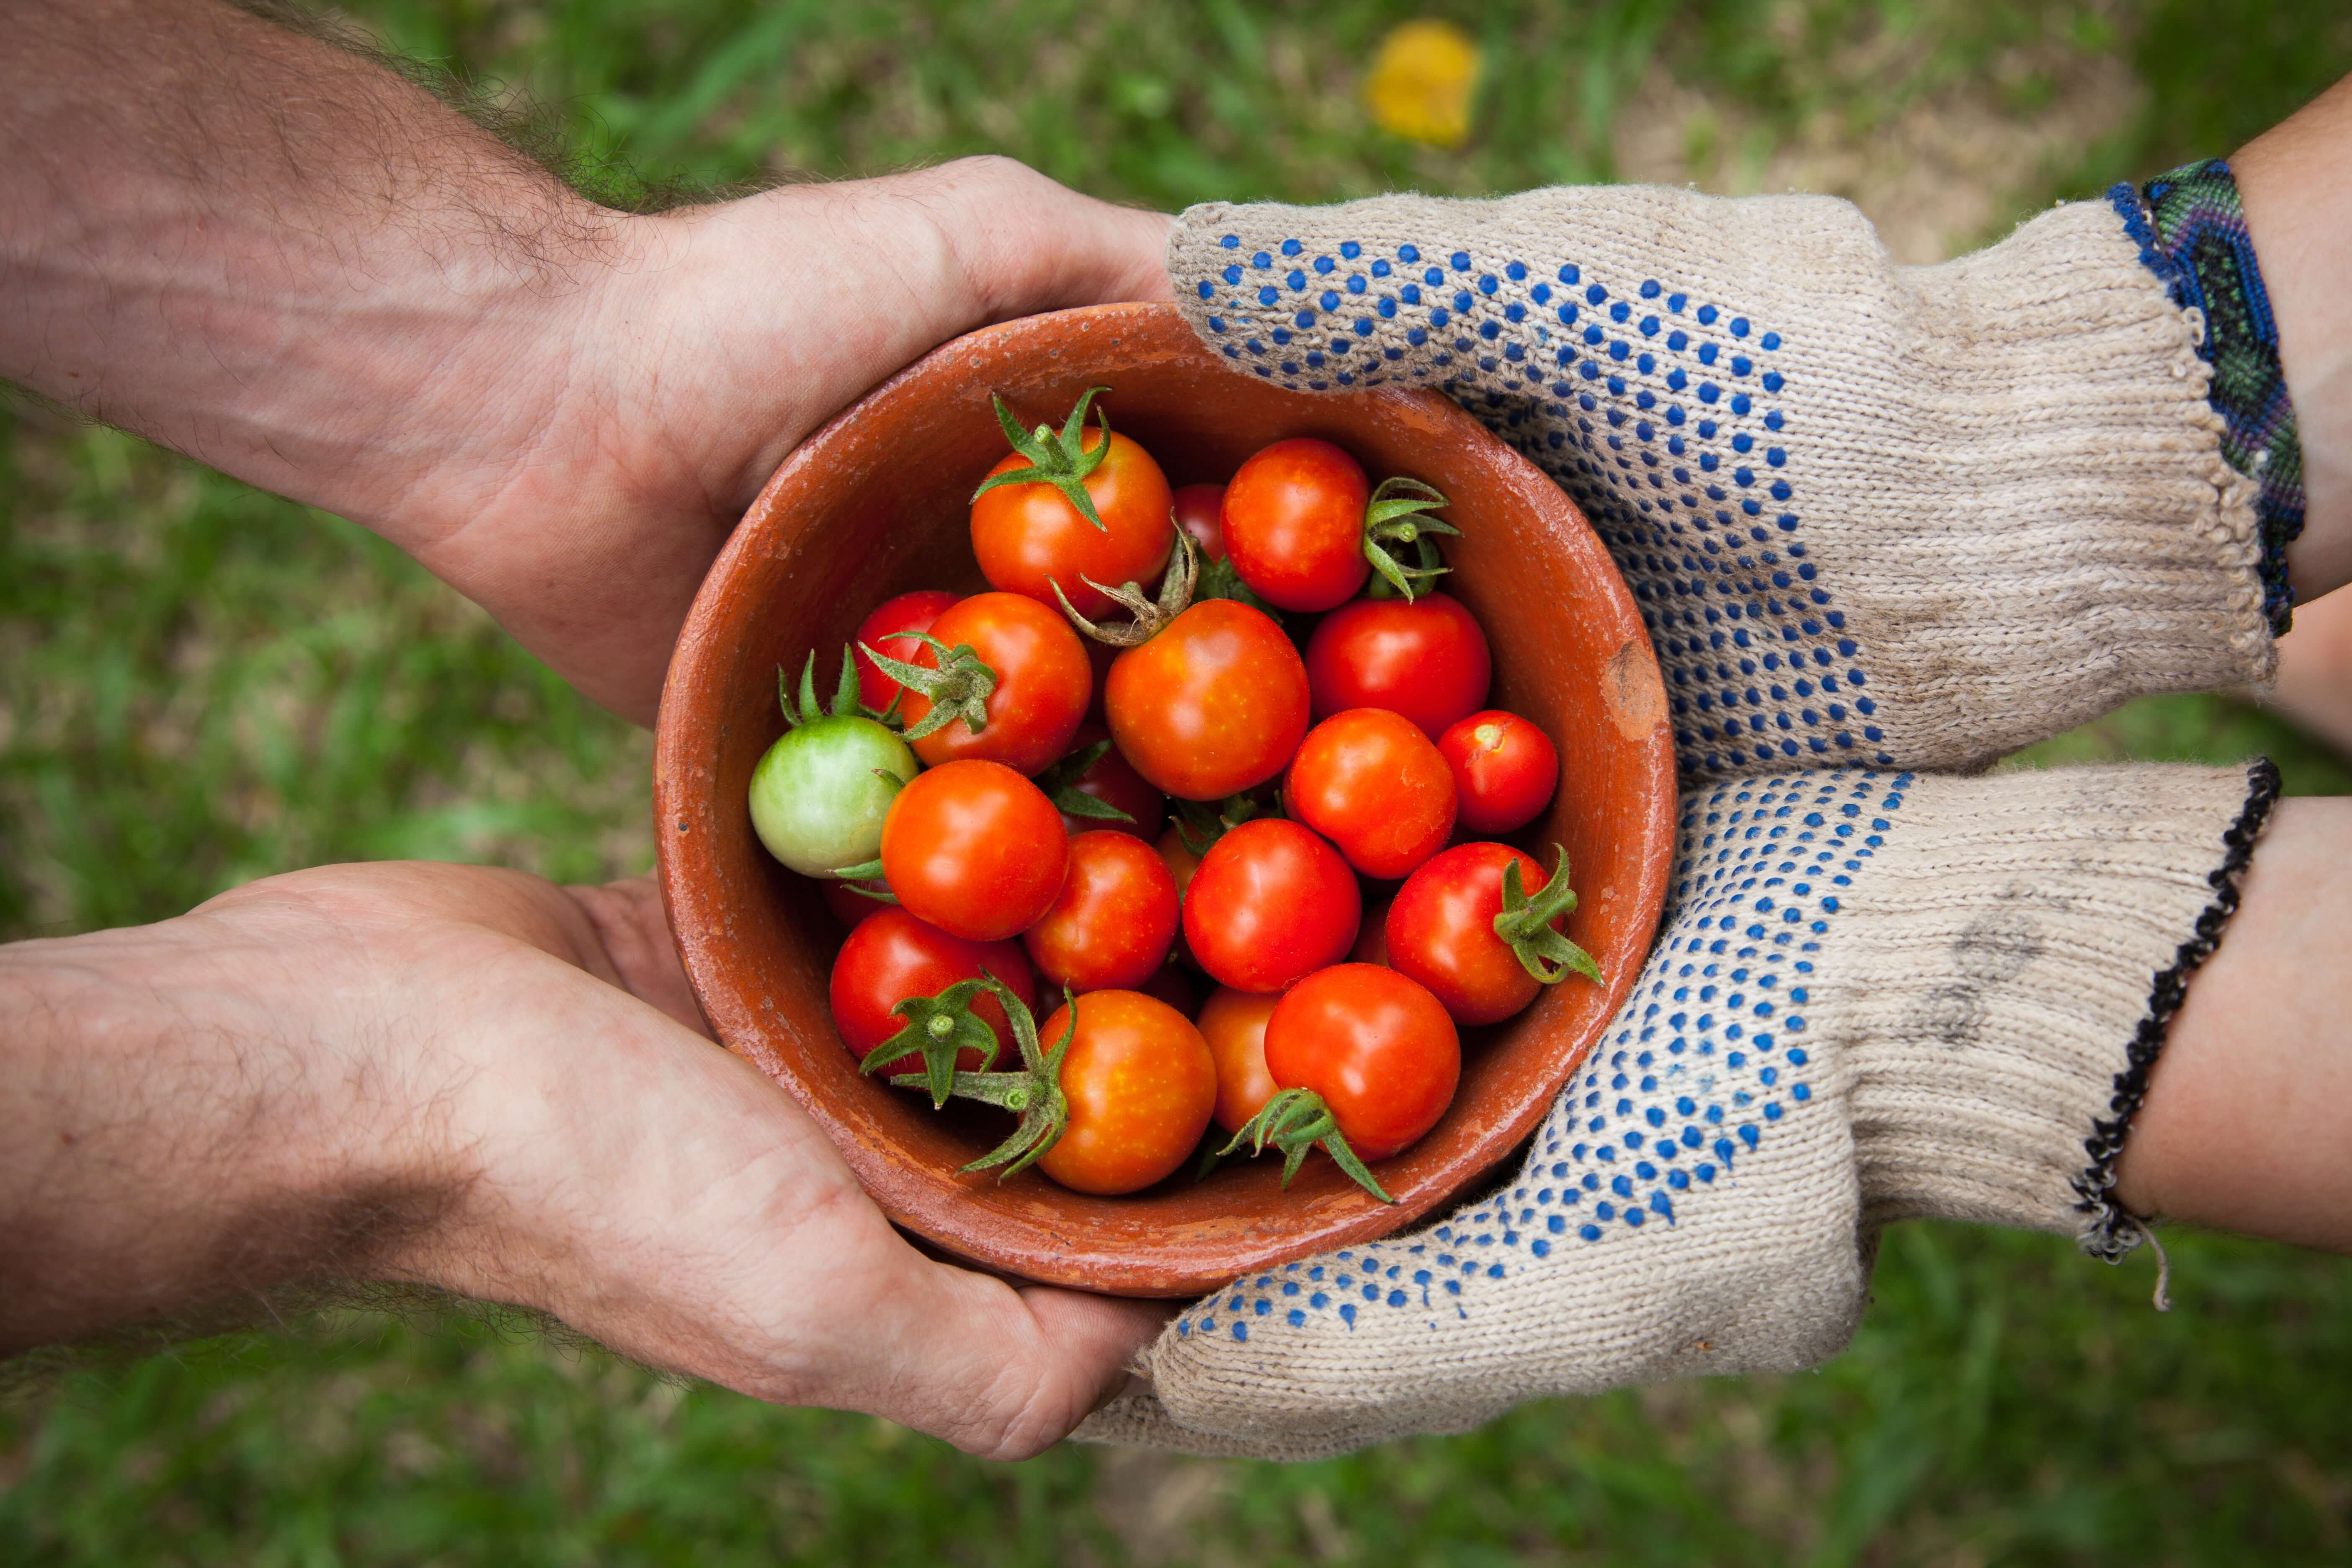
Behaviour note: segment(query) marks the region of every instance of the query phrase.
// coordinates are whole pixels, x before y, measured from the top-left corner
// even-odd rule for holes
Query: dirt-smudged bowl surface
[[[1643,624],[1625,585],[1578,509],[1538,470],[1437,393],[1389,387],[1336,395],[1290,392],[1235,370],[1202,347],[1171,307],[1109,306],[1034,317],[987,329],[945,345],[877,389],[801,447],[763,489],[702,585],[669,670],[658,723],[656,795],[662,886],[689,976],[719,1037],[808,1109],[892,1220],[950,1253],[1008,1275],[1127,1295],[1196,1296],[1240,1275],[1396,1230],[1454,1196],[1510,1156],[1600,1037],[1633,983],[1659,919],[1671,859],[1675,778],[1663,686]],[[1562,784],[1547,819],[1513,837],[1549,864],[1552,841],[1566,845],[1580,901],[1568,933],[1597,956],[1606,987],[1570,978],[1506,1025],[1467,1031],[1458,1098],[1431,1134],[1376,1171],[1399,1203],[1380,1205],[1318,1153],[1286,1194],[1276,1158],[1230,1162],[1196,1184],[1188,1171],[1141,1194],[1105,1199],[1065,1191],[1034,1170],[1006,1182],[956,1172],[1008,1128],[1002,1113],[965,1106],[934,1113],[925,1099],[861,1077],[829,1019],[827,980],[842,933],[814,885],[782,869],[756,841],[745,800],[753,766],[782,731],[776,671],[798,671],[813,648],[828,691],[844,646],[872,606],[915,587],[982,588],[969,547],[969,496],[1006,447],[988,399],[998,391],[1027,424],[1060,420],[1084,387],[1105,384],[1113,426],[1143,443],[1176,484],[1224,480],[1252,451],[1284,437],[1316,436],[1349,449],[1374,478],[1410,474],[1452,497],[1449,590],[1475,612],[1495,651],[1493,705],[1527,714],[1559,744]]]

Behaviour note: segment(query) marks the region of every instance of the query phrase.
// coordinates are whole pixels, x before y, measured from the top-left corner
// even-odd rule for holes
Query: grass
[[[1914,1224],[1887,1236],[1872,1310],[1852,1351],[1815,1375],[1712,1381],[1528,1407],[1481,1431],[1291,1469],[1062,1449],[1025,1467],[984,1466],[885,1424],[678,1387],[485,1314],[415,1319],[348,1311],[44,1380],[0,1403],[0,1561],[14,1563],[1820,1563],[2317,1562],[2352,1556],[2352,1271],[2340,1261],[2223,1237],[2178,1236],[2171,1315],[2147,1308],[2148,1264],[2097,1268],[2057,1239]],[[1455,153],[1397,142],[1366,125],[1352,82],[1380,33],[1417,8],[1379,4],[814,4],[807,0],[367,0],[353,12],[402,49],[451,64],[485,93],[527,92],[605,191],[865,173],[981,150],[1005,151],[1102,195],[1168,205],[1214,196],[1320,200],[1401,186],[1466,195],[1615,174],[1628,117],[1654,112],[1662,80],[1696,95],[1691,161],[1741,189],[1794,145],[1902,146],[1897,130],[1969,108],[2032,125],[2121,58],[2134,93],[2101,136],[2053,138],[1991,195],[1994,229],[2043,201],[2236,143],[2352,66],[2352,23],[2336,0],[1972,0],[1434,5],[1487,43],[1477,136]],[[491,859],[577,879],[646,866],[646,740],[574,697],[476,613],[370,536],[122,438],[16,405],[0,420],[0,936],[155,919],[261,872],[335,858],[400,855]],[[2021,760],[2278,755],[2296,791],[2352,788],[2345,762],[2269,716],[2215,697],[2137,702]]]

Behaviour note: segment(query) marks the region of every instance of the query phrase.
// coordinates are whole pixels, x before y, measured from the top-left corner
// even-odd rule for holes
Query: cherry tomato
[[[1112,610],[1114,602],[1081,580],[1086,577],[1113,588],[1131,581],[1148,587],[1164,566],[1173,543],[1171,489],[1159,466],[1139,444],[1114,431],[1108,457],[1082,483],[1104,526],[1098,531],[1052,484],[1008,484],[981,495],[971,505],[971,541],[982,574],[992,587],[1030,597],[1059,612],[1053,584],[1058,584],[1074,609],[1091,619]],[[1029,466],[1029,460],[1014,452],[990,469],[990,476]],[[1081,448],[1090,452],[1102,442],[1100,426],[1089,426],[1081,437]]]
[[[1106,716],[1118,748],[1143,777],[1167,794],[1195,801],[1222,799],[1274,777],[1290,758],[1307,731],[1308,700],[1305,666],[1282,629],[1263,612],[1231,600],[1195,603],[1149,640],[1119,655],[1106,684]]]
[[[1032,782],[998,763],[961,759],[922,773],[899,792],[884,824],[880,850],[885,880],[908,911],[956,935],[987,942],[1014,936],[1045,913],[1060,892],[1067,860],[1067,839],[1055,807]]]
[[[1066,753],[1091,699],[1091,668],[1082,641],[1059,613],[1017,594],[990,593],[961,600],[934,620],[929,634],[950,648],[967,644],[996,677],[996,688],[986,702],[987,725],[976,735],[961,717],[909,744],[928,767],[965,757],[998,762],[1025,775],[1037,773]],[[931,700],[909,689],[901,710],[910,729],[932,710]],[[911,662],[929,668],[939,667],[940,654],[925,644]]]
[[[877,608],[859,626],[856,638],[856,656],[862,703],[877,712],[885,711],[901,689],[898,681],[873,664],[863,649],[870,647],[886,657],[913,663],[923,645],[914,634],[928,632],[940,615],[958,602],[962,596],[944,590],[919,590],[894,596]]]
[[[1221,512],[1226,486],[1213,484],[1193,484],[1177,488],[1172,494],[1172,512],[1176,525],[1192,537],[1204,563],[1223,559],[1226,554]]]
[[[845,928],[854,930],[876,913],[893,907],[888,900],[866,897],[852,890],[852,887],[864,887],[878,892],[887,890],[878,879],[858,881],[853,884],[832,879],[822,879],[819,882],[821,894],[828,909]]]
[[[1178,826],[1171,823],[1158,837],[1155,847],[1175,880],[1180,900],[1180,924],[1171,950],[1171,956],[1178,961],[1195,963],[1184,936],[1181,921],[1181,908],[1202,858],[1185,845]]]
[[[1457,846],[1427,861],[1398,891],[1385,923],[1390,966],[1427,986],[1459,1025],[1494,1023],[1517,1014],[1532,1001],[1542,986],[1494,930],[1495,917],[1502,911],[1504,868],[1517,862],[1524,891],[1532,897],[1549,879],[1543,867],[1532,858],[1503,844],[1482,842]]]
[[[946,932],[897,908],[875,904],[876,914],[861,922],[845,943],[833,967],[830,993],[832,1013],[841,1037],[854,1058],[860,1058],[900,1031],[907,1022],[891,1010],[908,997],[933,995],[958,982],[991,973],[1034,1009],[1035,992],[1031,968],[1017,942],[972,942]],[[992,1065],[1003,1070],[1019,1064],[1019,1050],[999,999],[984,991],[974,999],[971,1011],[995,1033],[1000,1049]],[[892,1074],[922,1071],[922,1058],[911,1053],[877,1071],[883,1082]],[[957,1068],[970,1072],[982,1069],[982,1054],[969,1047],[958,1053]]]
[[[1039,1039],[1049,1051],[1062,1037],[1075,1010],[1078,1025],[1058,1078],[1070,1111],[1066,1130],[1037,1163],[1055,1182],[1080,1192],[1107,1196],[1133,1192],[1160,1181],[1186,1163],[1212,1117],[1217,1091],[1216,1071],[1207,1045],[1195,1026],[1168,1005],[1134,991],[1105,990],[1087,994],[1058,1009],[1039,1028]]]
[[[1316,719],[1360,706],[1382,708],[1412,719],[1433,741],[1485,702],[1491,679],[1491,657],[1485,636],[1466,608],[1444,594],[1428,593],[1408,605],[1401,599],[1364,599],[1346,605],[1319,623],[1308,642],[1306,658]]]
[[[1065,826],[1072,836],[1089,831],[1107,830],[1131,835],[1149,843],[1158,837],[1168,815],[1165,796],[1139,774],[1114,745],[1076,777],[1068,779],[1066,786],[1126,813],[1130,822],[1064,814]],[[1108,728],[1090,721],[1081,724],[1068,750],[1073,755],[1110,739]]]
[[[1393,899],[1383,899],[1366,907],[1360,924],[1360,933],[1349,954],[1349,962],[1381,965],[1389,963],[1386,936],[1386,920]]]
[[[1370,489],[1364,470],[1351,457],[1328,442],[1303,437],[1275,443],[1247,458],[1226,489],[1221,513],[1225,547],[1235,570],[1246,585],[1280,609],[1307,612],[1328,610],[1345,602],[1361,587],[1370,569],[1363,552],[1364,522]]]
[[[1307,735],[1292,763],[1285,784],[1291,816],[1333,842],[1356,869],[1377,879],[1402,879],[1444,846],[1456,813],[1453,775],[1436,748],[1410,720],[1382,709],[1349,710],[1324,721]]]
[[[1460,1054],[1457,1031],[1443,1005],[1426,988],[1394,969],[1352,963],[1331,966],[1307,976],[1281,998],[1265,1027],[1264,1049],[1266,1069],[1278,1087],[1309,1089],[1321,1096],[1357,1156],[1370,1163],[1402,1151],[1433,1126],[1450,1104],[1459,1079]]]
[[[1186,972],[1172,963],[1165,964],[1136,989],[1169,1005],[1189,1018],[1194,1018],[1199,1009],[1199,998],[1196,986]]]
[[[1179,922],[1179,896],[1172,875],[1150,844],[1125,833],[1093,831],[1070,838],[1066,879],[1054,906],[1022,935],[1023,944],[1038,969],[1051,981],[1080,993],[1139,987],[1162,967]]]
[[[1261,818],[1244,823],[1226,833],[1203,856],[1182,900],[1186,942],[1196,963],[1213,977],[1239,991],[1275,992],[1345,955],[1355,942],[1360,919],[1360,899],[1355,878],[1337,851],[1309,830],[1284,818]]]
[[[1197,1022],[1214,1060],[1217,1079],[1214,1121],[1229,1133],[1237,1133],[1278,1089],[1265,1066],[1264,1039],[1266,1025],[1281,997],[1275,994],[1252,994],[1221,986],[1202,1007]]]
[[[1559,757],[1553,743],[1537,725],[1520,716],[1496,710],[1471,714],[1444,731],[1437,747],[1453,773],[1457,791],[1459,825],[1467,832],[1489,837],[1509,832],[1535,818],[1550,800],[1558,784]]]

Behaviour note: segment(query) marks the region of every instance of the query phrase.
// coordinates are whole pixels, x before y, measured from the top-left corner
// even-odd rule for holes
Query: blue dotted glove
[[[2117,1258],[2137,1233],[2108,1199],[2113,1163],[2181,984],[2215,942],[2277,784],[2267,763],[2249,772],[2179,767],[2086,770],[1970,779],[1843,770],[1728,781],[1684,799],[1673,907],[1661,941],[1627,1003],[1505,1187],[1430,1227],[1253,1276],[1190,1308],[1146,1354],[1148,1381],[1090,1419],[1081,1437],[1275,1458],[1312,1458],[1413,1432],[1465,1430],[1526,1399],[1690,1374],[1804,1368],[1837,1352],[1856,1321],[1878,1225],[1909,1215],[1937,1215],[2075,1233],[2094,1253]]]
[[[1182,216],[1168,254],[1181,304],[1204,340],[1244,372],[1309,390],[1420,385],[1445,391],[1543,468],[1583,509],[1636,593],[1667,679],[1682,767],[1694,776],[1814,764],[1969,769],[2148,691],[2210,689],[2266,679],[2273,663],[2252,486],[2224,462],[2196,312],[2175,304],[2116,207],[2096,203],[2052,210],[1984,252],[1942,267],[1895,268],[1855,208],[1827,197],[1717,198],[1653,186],[1548,189],[1491,203],[1389,197],[1324,208],[1204,205]]]

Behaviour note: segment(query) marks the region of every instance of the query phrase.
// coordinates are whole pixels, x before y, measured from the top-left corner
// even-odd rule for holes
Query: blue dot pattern
[[[1679,761],[1685,772],[1715,773],[1811,762],[1891,764],[1860,642],[1808,551],[1797,462],[1803,434],[1784,404],[1783,333],[1733,305],[1709,300],[1667,279],[1604,277],[1587,261],[1345,243],[1324,254],[1287,238],[1271,254],[1228,234],[1217,240],[1222,268],[1198,284],[1211,342],[1261,377],[1308,391],[1414,381],[1444,390],[1534,461],[1575,498],[1627,577],[1667,675]]]
[[[1808,1018],[1819,952],[1857,878],[1886,840],[1914,775],[1843,770],[1724,784],[1685,801],[1668,931],[1609,1032],[1554,1106],[1516,1184],[1475,1208],[1414,1237],[1367,1245],[1245,1279],[1188,1310],[1176,1322],[1179,1336],[1218,1335],[1246,1343],[1254,1333],[1353,1331],[1364,1312],[1413,1312],[1433,1331],[1472,1314],[1482,1289],[1533,1268],[1565,1265],[1583,1247],[1637,1245],[1640,1233],[1674,1228],[1685,1195],[1736,1184],[1742,1164],[1798,1119],[1818,1111]]]

